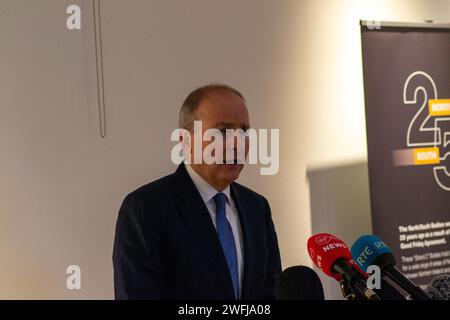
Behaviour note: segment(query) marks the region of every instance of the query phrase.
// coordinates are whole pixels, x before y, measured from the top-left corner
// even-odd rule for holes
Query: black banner
[[[437,275],[450,273],[450,29],[423,27],[385,27],[379,24],[376,28],[372,27],[362,26],[362,38],[369,172],[373,233],[382,239],[393,251],[397,261],[397,268],[418,285],[426,285]]]

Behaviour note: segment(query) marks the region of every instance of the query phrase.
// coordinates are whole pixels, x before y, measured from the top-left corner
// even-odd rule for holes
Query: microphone
[[[369,300],[380,300],[379,296],[374,291],[367,287],[366,282],[367,274],[361,271],[352,259],[350,251],[343,241],[330,234],[322,233],[309,237],[307,245],[309,254],[314,264],[329,276],[334,278],[341,283],[341,287],[347,288],[350,290],[343,290],[343,292],[355,292]]]
[[[431,282],[428,286],[426,290],[427,294],[434,300],[450,300],[450,275],[448,274],[443,274],[445,275],[440,275],[433,278]]]
[[[321,281],[315,271],[308,267],[304,266],[294,266],[286,269],[277,277],[275,288],[275,296],[276,300],[324,300],[324,293]]]
[[[373,235],[364,235],[356,240],[351,249],[351,252],[354,260],[361,268],[365,272],[370,265],[377,265],[381,270],[382,274],[390,279],[405,291],[410,294],[411,298],[417,300],[430,300],[430,298],[423,290],[408,279],[395,267],[396,262],[393,254],[389,247],[380,239]]]

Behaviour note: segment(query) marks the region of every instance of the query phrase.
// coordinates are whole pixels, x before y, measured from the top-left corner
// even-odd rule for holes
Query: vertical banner
[[[418,285],[426,286],[436,275],[450,273],[450,26],[385,24],[369,25],[361,24],[368,156],[373,233],[382,239],[393,250],[399,270]]]

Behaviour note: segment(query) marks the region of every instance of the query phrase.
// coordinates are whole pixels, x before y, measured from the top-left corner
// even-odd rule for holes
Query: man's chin
[[[223,179],[231,182],[239,178],[240,173],[242,170],[244,165],[242,164],[222,164],[220,169]]]

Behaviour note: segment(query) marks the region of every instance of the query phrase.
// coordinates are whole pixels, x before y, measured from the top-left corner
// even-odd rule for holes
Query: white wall
[[[280,171],[275,177],[260,176],[258,167],[246,168],[240,181],[269,198],[278,233],[284,268],[298,264],[311,265],[305,247],[311,232],[311,198],[307,172],[365,162],[366,154],[359,19],[405,21],[431,19],[441,22],[450,22],[450,1],[410,0],[373,1],[350,0],[244,0],[134,1],[114,0],[102,1],[102,20],[105,88],[107,111],[107,139],[99,138],[92,22],[92,1],[60,0],[0,0],[0,298],[43,299],[113,298],[111,252],[117,211],[125,194],[139,186],[174,170],[175,166],[170,163],[170,132],[176,127],[179,105],[192,88],[210,82],[224,82],[239,88],[247,98],[253,126],[264,128],[280,128],[281,142]],[[82,31],[68,31],[65,27],[65,9],[70,4],[80,4],[82,9]],[[65,290],[65,268],[71,263],[82,267],[82,291]],[[359,226],[341,235],[349,243]],[[324,223],[325,231],[334,232],[333,226]],[[333,291],[327,289],[327,296],[335,297]],[[324,202],[334,195],[323,194]],[[329,215],[335,214],[331,206]]]

